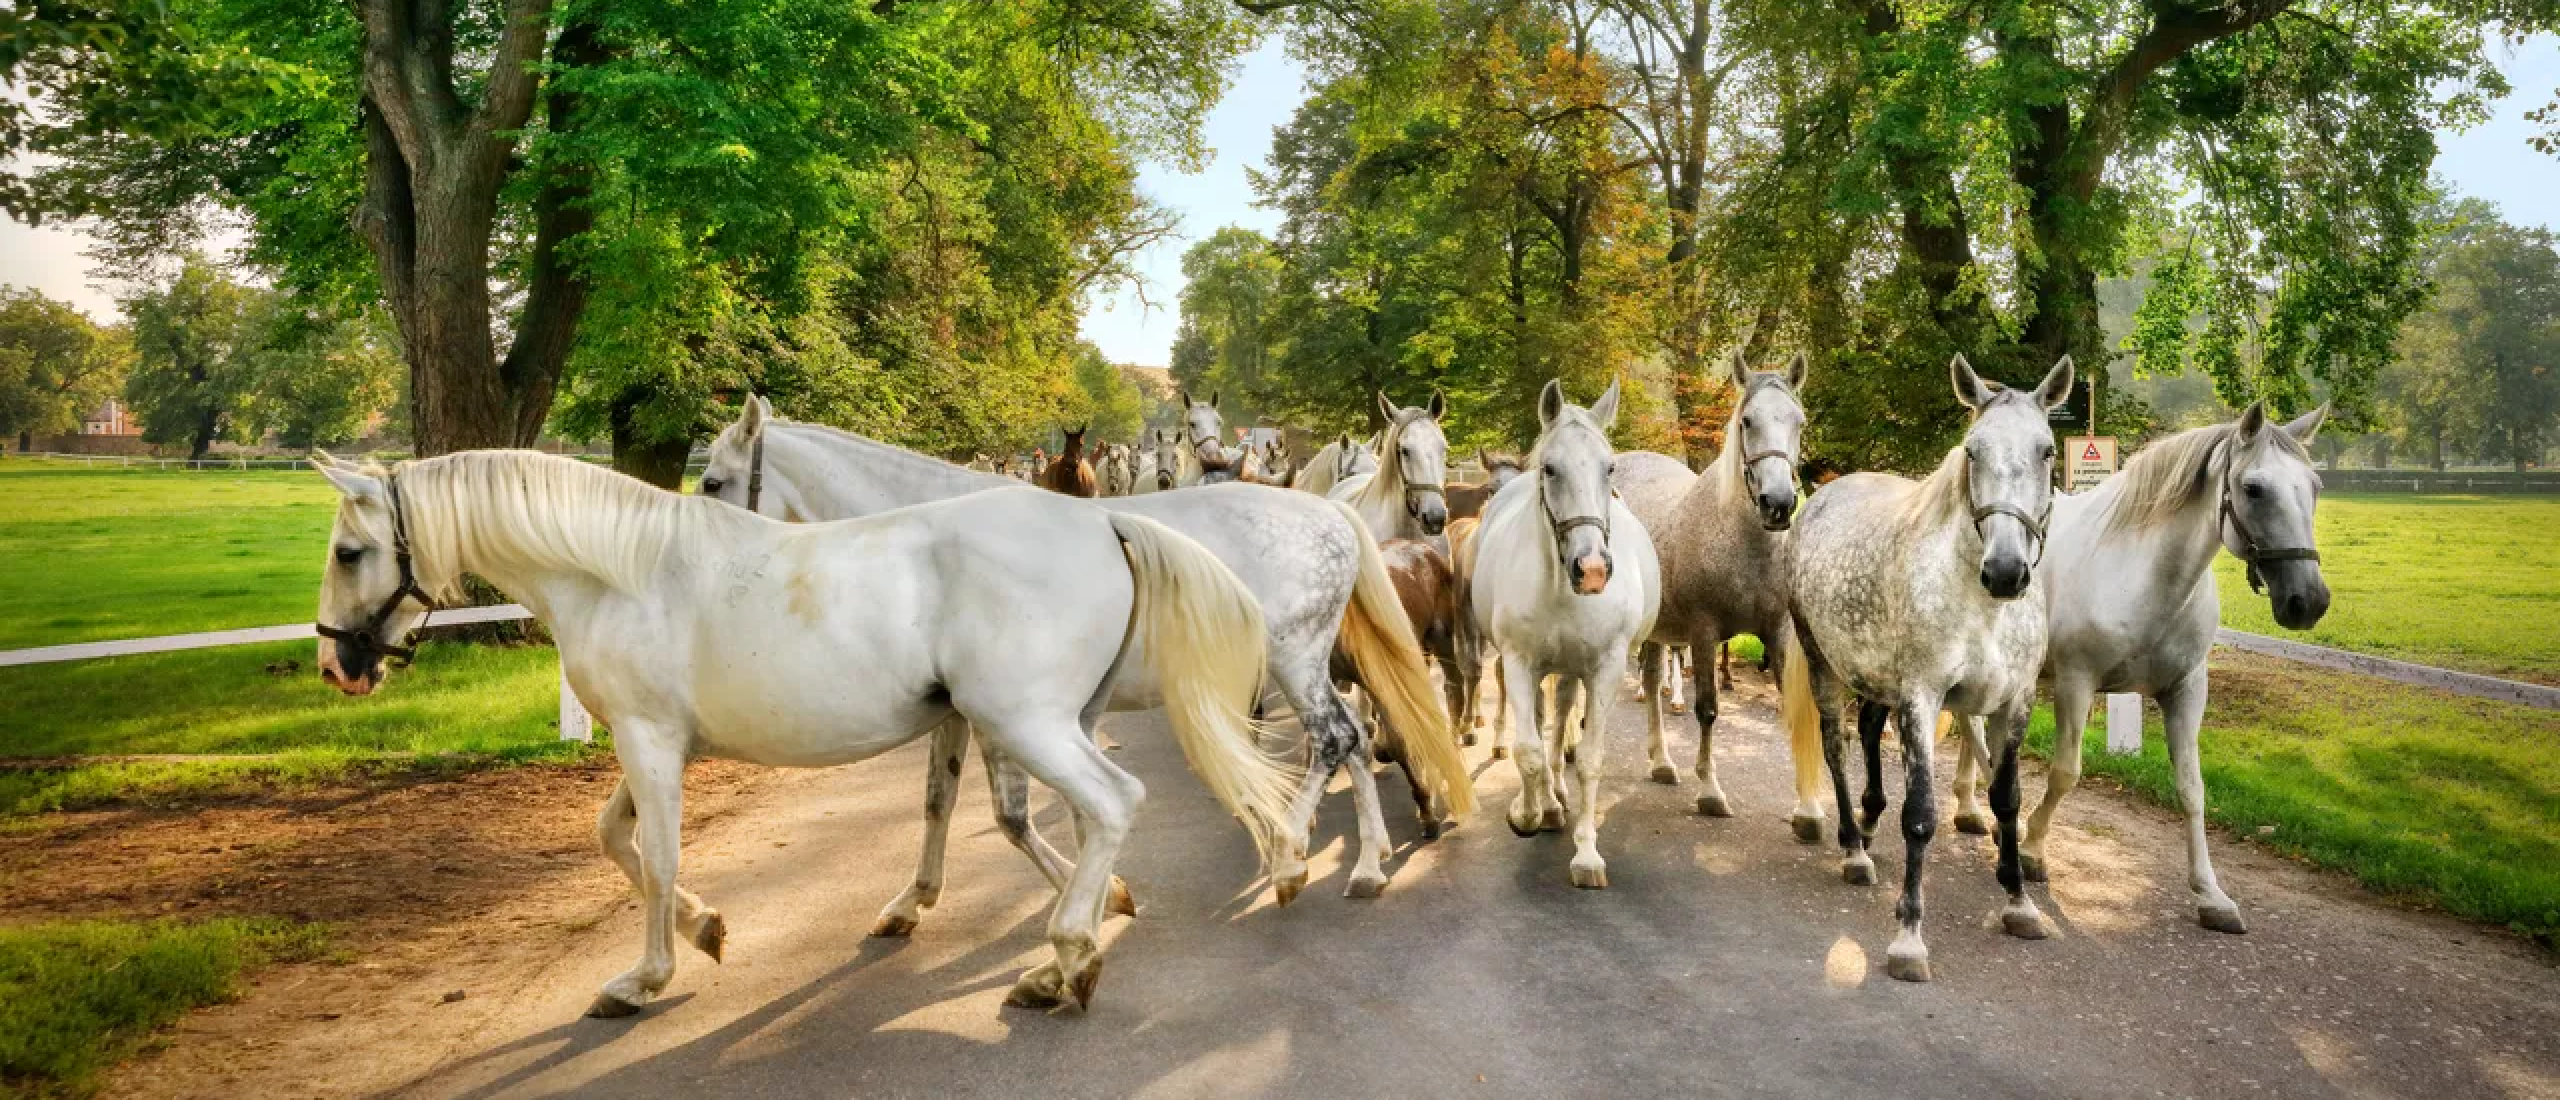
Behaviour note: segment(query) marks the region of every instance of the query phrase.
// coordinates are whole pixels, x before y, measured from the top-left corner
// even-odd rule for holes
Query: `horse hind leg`
[[[1903,705],[1893,716],[1900,737],[1906,772],[1906,790],[1901,819],[1906,849],[1906,867],[1902,894],[1895,911],[1901,927],[1887,952],[1887,973],[1892,979],[1925,983],[1932,978],[1923,933],[1923,883],[1928,849],[1937,824],[1931,763],[1939,709],[1936,699]],[[2008,767],[2014,772],[2014,757]]]
[[[1082,827],[1074,869],[1053,910],[1049,931],[1054,957],[1022,975],[1009,995],[1007,1003],[1025,1007],[1090,1006],[1101,970],[1097,931],[1109,893],[1111,873],[1145,791],[1142,782],[1113,764],[1074,721],[1021,716],[980,721],[981,736],[1061,796],[1075,812]]]
[[[982,765],[988,783],[991,806],[1000,834],[1033,863],[1055,892],[1063,893],[1074,871],[1074,865],[1046,841],[1032,820],[1029,805],[1029,777],[1021,766],[982,739],[979,743]],[[1115,874],[1112,878],[1105,908],[1111,914],[1136,917],[1138,908],[1124,881]]]
[[[616,750],[623,766],[624,780],[611,802],[627,799],[636,824],[637,849],[630,872],[641,895],[644,922],[642,958],[634,966],[604,984],[587,1014],[607,1018],[631,1016],[666,987],[675,972],[674,941],[683,907],[676,883],[679,866],[684,756],[675,739],[638,721],[616,720]]]
[[[1873,863],[1868,853],[1866,836],[1858,826],[1846,769],[1847,735],[1842,723],[1841,702],[1824,684],[1825,677],[1817,667],[1812,672],[1814,692],[1821,730],[1825,766],[1829,774],[1838,813],[1837,841],[1843,852],[1842,875],[1845,882],[1854,885],[1874,885],[1876,878]]]
[[[637,819],[628,780],[618,784],[600,813],[597,827],[600,847],[637,890],[641,886],[642,874],[639,849],[634,836]],[[697,895],[679,885],[674,888],[677,904],[676,929],[687,942],[719,962],[722,958],[725,944],[725,923],[718,911],[706,905]]]
[[[1638,661],[1643,685],[1636,698],[1646,704],[1648,724],[1647,758],[1651,766],[1650,780],[1657,783],[1675,786],[1679,781],[1678,772],[1670,762],[1665,728],[1666,680],[1672,675],[1666,667],[1675,664],[1674,647],[1647,641],[1641,645]]]
[[[2044,845],[2054,816],[2061,803],[2076,786],[2082,769],[2084,736],[2095,694],[2094,686],[2071,676],[2057,679],[2053,688],[2054,744],[2048,758],[2045,792],[2026,824],[2021,853],[2021,869],[2029,881],[2046,881],[2048,874]]]

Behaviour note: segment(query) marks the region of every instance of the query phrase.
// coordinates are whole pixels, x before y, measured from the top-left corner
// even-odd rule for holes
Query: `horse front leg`
[[[1859,828],[1846,771],[1847,737],[1842,720],[1843,700],[1829,682],[1829,675],[1817,662],[1807,668],[1819,721],[1824,762],[1830,778],[1838,816],[1837,841],[1843,851],[1842,878],[1851,885],[1873,885],[1876,879],[1872,860],[1866,850],[1866,836]]]
[[[642,869],[635,834],[637,816],[627,780],[618,784],[599,815],[598,832],[600,847],[636,890],[641,886]],[[699,897],[679,885],[674,888],[677,901],[677,930],[686,940],[717,961],[721,961],[725,939],[725,923],[718,911],[707,906]]]
[[[936,905],[940,891],[952,810],[956,804],[961,768],[971,731],[965,719],[953,713],[929,734],[923,851],[912,884],[883,908],[869,935],[892,938],[909,936],[920,921],[921,910]]]
[[[644,917],[642,960],[605,984],[587,1014],[606,1018],[629,1017],[665,988],[675,971],[674,941],[680,906],[676,884],[679,862],[684,756],[681,739],[661,729],[627,719],[614,722],[616,750],[624,772],[623,782],[636,817],[637,877]]]
[[[2004,931],[2023,939],[2044,939],[2048,932],[2041,914],[2024,890],[2025,878],[2019,856],[2017,813],[2020,799],[2017,771],[2018,756],[2032,708],[2031,699],[1998,716],[2002,738],[1990,797],[1997,820],[1998,852],[1997,879],[2010,896],[2002,915]]]
[[[1906,849],[1906,868],[1903,891],[1896,908],[1900,929],[1887,951],[1887,974],[1896,980],[1919,982],[1931,981],[1927,947],[1923,938],[1923,883],[1927,854],[1937,823],[1931,765],[1939,711],[1939,700],[1927,699],[1904,704],[1894,715],[1906,767],[1906,790],[1901,819]],[[1870,762],[1876,758],[1870,739]]]
[[[1571,884],[1581,889],[1604,889],[1608,886],[1605,862],[1597,851],[1598,809],[1607,728],[1606,721],[1615,698],[1603,688],[1611,681],[1606,668],[1578,678],[1583,687],[1584,706],[1575,745],[1573,766],[1578,789],[1573,809],[1572,830],[1575,852],[1568,869]]]
[[[2074,789],[2082,771],[2085,729],[2094,700],[2094,684],[2075,677],[2058,677],[2053,685],[2054,745],[2048,761],[2046,786],[2042,799],[2028,821],[2021,851],[2021,866],[2027,880],[2046,881],[2048,873],[2044,846],[2055,814],[2063,800]]]
[[[1881,773],[1881,737],[1884,726],[1893,712],[1885,705],[1861,701],[1858,722],[1866,779],[1858,824],[1859,831],[1870,843],[1887,804]]]
[[[2244,934],[2247,929],[2235,902],[2220,887],[2210,859],[2205,821],[2206,793],[2200,770],[2199,741],[2201,720],[2208,706],[2207,670],[2201,664],[2177,685],[2154,694],[2163,709],[2166,743],[2181,804],[2186,818],[2190,885],[2200,924],[2207,929],[2232,934]]]
[[[1640,646],[1638,659],[1642,685],[1636,699],[1645,703],[1648,723],[1647,756],[1651,766],[1650,780],[1657,783],[1676,785],[1680,779],[1668,756],[1665,720],[1667,666],[1674,663],[1674,647],[1649,641]]]
[[[1503,658],[1503,677],[1511,706],[1508,739],[1516,742],[1519,751],[1512,755],[1520,786],[1505,819],[1516,836],[1533,837],[1544,828],[1551,792],[1546,745],[1539,719],[1539,705],[1543,692],[1527,660],[1507,654]],[[1495,756],[1503,755],[1501,746],[1497,743]]]
[[[1698,748],[1694,769],[1704,788],[1696,802],[1697,812],[1712,817],[1732,817],[1734,812],[1717,776],[1713,755],[1714,728],[1720,715],[1720,695],[1712,673],[1695,675],[1696,720],[1699,732]],[[1690,670],[1696,674],[1695,662],[1690,661]]]

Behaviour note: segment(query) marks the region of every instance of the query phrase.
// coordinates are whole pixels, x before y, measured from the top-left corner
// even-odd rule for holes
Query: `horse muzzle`
[[[1438,536],[1444,532],[1448,519],[1448,514],[1445,502],[1438,494],[1433,494],[1410,509],[1416,521],[1426,536]]]
[[[1793,514],[1796,509],[1796,495],[1791,488],[1761,493],[1755,498],[1760,520],[1765,530],[1773,532],[1788,531],[1791,527]]]
[[[1572,580],[1574,592],[1579,595],[1598,595],[1605,591],[1613,575],[1614,567],[1611,556],[1604,552],[1573,559],[1567,563],[1567,572]]]
[[[2280,563],[2263,563],[2260,567],[2262,577],[2267,580],[2271,614],[2279,625],[2290,630],[2307,630],[2317,625],[2330,606],[2331,594],[2316,563],[2308,562],[2284,562]]]
[[[1986,560],[1981,568],[1980,579],[1985,591],[1996,600],[2014,600],[2026,592],[2032,580],[2032,567],[2024,558],[2000,555]]]
[[[324,656],[319,662],[319,671],[324,682],[349,696],[368,696],[381,685],[384,670],[377,661],[367,661],[361,670],[352,674],[340,668],[335,657]]]

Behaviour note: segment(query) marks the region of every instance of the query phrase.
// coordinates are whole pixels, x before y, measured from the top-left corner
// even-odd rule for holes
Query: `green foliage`
[[[2438,446],[2447,444],[2516,466],[2538,465],[2560,429],[2560,252],[2549,230],[2514,226],[2501,219],[2493,207],[2475,200],[2456,208],[2430,267],[2437,291],[2427,310],[2411,322],[2398,345],[2405,362],[2384,378],[2382,385],[2401,427]]]
[[[1144,426],[1144,398],[1135,383],[1092,344],[1080,341],[1075,355],[1073,379],[1080,399],[1080,408],[1074,410],[1070,422],[1085,427],[1089,444],[1103,442],[1128,442],[1136,440]]]
[[[251,311],[254,293],[198,257],[190,256],[166,286],[145,289],[121,303],[131,322],[136,358],[124,395],[142,423],[144,440],[159,443],[186,443],[197,458],[215,441],[240,437],[255,381],[252,350],[257,342]]]
[[[279,920],[226,918],[201,922],[60,921],[0,929],[0,1087],[32,1097],[88,1095],[95,1087],[97,1075],[191,1008],[231,998],[243,974],[265,963],[316,958],[328,942],[324,929]]]
[[[34,290],[0,286],[0,437],[78,430],[81,418],[121,390],[130,361],[130,348],[121,331],[102,329],[76,310]]]

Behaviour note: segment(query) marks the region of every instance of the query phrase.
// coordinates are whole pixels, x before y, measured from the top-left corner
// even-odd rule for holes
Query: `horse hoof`
[[[1516,836],[1523,838],[1532,838],[1538,835],[1541,830],[1535,822],[1525,826],[1518,820],[1506,814],[1506,823]]]
[[[629,1018],[640,1012],[641,1005],[624,1000],[610,993],[598,994],[585,1014],[590,1018],[609,1019]]]
[[[1843,879],[1848,885],[1869,886],[1876,884],[1876,874],[1872,863],[1866,862],[1849,863],[1844,862],[1842,869]]]
[[[1954,815],[1953,824],[1957,832],[1968,835],[1982,836],[1991,834],[1991,826],[1978,813],[1964,812]]]
[[[1720,793],[1712,793],[1699,796],[1696,802],[1697,811],[1702,815],[1711,817],[1726,818],[1734,816],[1734,812],[1724,795]]]
[[[2002,923],[2005,932],[2013,937],[2026,940],[2040,940],[2048,938],[2050,931],[2041,913],[2031,908],[2004,910],[2002,914]]]
[[[1064,1004],[1069,993],[1055,963],[1049,962],[1026,972],[1017,982],[1006,998],[1006,1004],[1018,1007],[1043,1010],[1051,1009]]]
[[[1474,732],[1471,731],[1461,734],[1460,740],[1461,747],[1474,747],[1478,742],[1478,737]]]
[[[1820,844],[1823,839],[1825,819],[1813,816],[1796,815],[1791,817],[1790,822],[1795,839],[1800,843],[1810,845]]]
[[[1303,869],[1291,875],[1274,880],[1274,889],[1277,903],[1283,907],[1292,903],[1307,883],[1309,874]]]
[[[1540,832],[1556,832],[1564,830],[1566,824],[1564,814],[1561,809],[1550,809],[1542,816]]]
[[[1650,772],[1650,780],[1655,783],[1669,785],[1676,785],[1680,782],[1677,770],[1669,765],[1655,765]]]
[[[2046,864],[2042,857],[2021,852],[2019,857],[2021,873],[2027,881],[2041,882],[2048,881]]]
[[[884,914],[875,923],[869,935],[875,938],[904,938],[909,936],[919,923],[916,918],[898,914]]]
[[[1356,899],[1373,899],[1381,896],[1388,881],[1381,875],[1373,878],[1354,875],[1348,882],[1344,897]]]
[[[723,951],[725,940],[725,921],[716,911],[709,914],[693,938],[694,945],[717,963],[723,961]]]
[[[1103,959],[1097,955],[1089,960],[1070,983],[1070,991],[1073,1002],[1080,1012],[1090,1009],[1097,988]]]
[[[1106,902],[1106,910],[1108,914],[1135,918],[1138,914],[1138,908],[1124,881],[1116,874],[1111,881],[1110,892]]]
[[[1675,716],[1681,716],[1689,713],[1689,709],[1688,705],[1684,703],[1675,702],[1669,704],[1667,709],[1669,714]]]
[[[1924,983],[1932,981],[1931,969],[1926,954],[1899,956],[1889,954],[1886,963],[1886,971],[1889,977],[1899,981]]]
[[[2198,911],[2199,924],[2206,929],[2233,935],[2246,934],[2247,928],[2237,908],[2217,909],[2200,907]]]
[[[1605,867],[1571,867],[1570,878],[1572,885],[1580,889],[1595,890],[1605,890],[1608,885]]]
[[[1421,820],[1419,831],[1422,838],[1426,840],[1437,839],[1445,829],[1441,821],[1429,819]]]
[[[1509,757],[1509,750],[1507,746],[1497,745],[1490,750],[1490,757],[1497,760]]]

